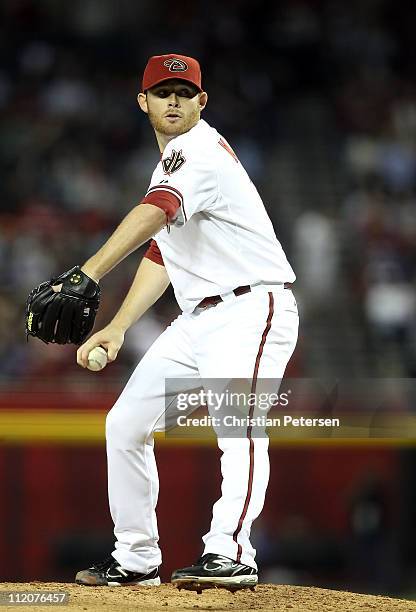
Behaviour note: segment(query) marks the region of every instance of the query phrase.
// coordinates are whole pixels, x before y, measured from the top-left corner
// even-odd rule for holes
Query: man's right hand
[[[86,368],[88,364],[88,356],[91,350],[101,345],[107,352],[108,361],[111,362],[115,360],[120,349],[123,344],[125,334],[123,330],[119,327],[110,323],[106,327],[92,335],[85,343],[81,345],[77,351],[77,362],[81,367]]]

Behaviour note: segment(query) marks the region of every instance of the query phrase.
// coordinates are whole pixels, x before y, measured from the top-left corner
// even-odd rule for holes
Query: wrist
[[[86,275],[97,283],[100,281],[102,275],[100,275],[98,271],[90,261],[88,261],[83,265],[81,266],[80,270],[86,274]]]
[[[114,328],[115,328],[119,331],[124,335],[129,328],[131,324],[126,321],[119,318],[118,319],[117,314],[112,320],[109,325]]]

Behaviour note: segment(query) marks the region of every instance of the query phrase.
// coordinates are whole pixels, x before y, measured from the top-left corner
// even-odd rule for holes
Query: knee
[[[133,423],[131,420],[117,404],[110,410],[106,418],[106,439],[108,444],[115,445],[124,448],[137,448],[137,446],[145,442],[147,435],[148,435],[139,417]]]

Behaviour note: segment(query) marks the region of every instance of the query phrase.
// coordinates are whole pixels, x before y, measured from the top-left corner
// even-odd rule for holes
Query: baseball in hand
[[[88,355],[88,363],[87,368],[92,371],[99,371],[105,367],[107,363],[107,352],[103,347],[99,346],[91,350]]]

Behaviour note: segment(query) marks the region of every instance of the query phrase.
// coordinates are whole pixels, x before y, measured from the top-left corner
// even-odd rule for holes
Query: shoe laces
[[[108,568],[115,563],[116,563],[116,561],[112,555],[109,555],[102,561],[94,564],[94,567],[99,570],[107,569]]]

